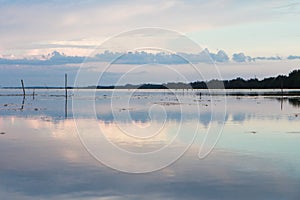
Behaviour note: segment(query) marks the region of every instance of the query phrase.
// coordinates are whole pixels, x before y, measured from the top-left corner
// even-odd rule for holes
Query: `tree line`
[[[207,82],[203,81],[199,81],[188,83],[177,82],[161,84],[145,84],[137,85],[129,84],[122,86],[98,86],[95,88],[102,89],[160,89],[206,89],[210,88],[221,89],[276,89],[300,89],[300,70],[294,70],[286,76],[284,75],[280,75],[276,77],[272,77],[266,78],[262,80],[258,80],[257,78],[246,80],[239,77],[235,79],[229,80],[211,80]],[[92,85],[90,88],[94,88]]]

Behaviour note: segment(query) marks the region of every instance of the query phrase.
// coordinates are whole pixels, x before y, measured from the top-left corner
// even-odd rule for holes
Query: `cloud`
[[[227,54],[222,50],[221,50],[216,54],[210,54],[214,61],[215,60],[217,62],[228,62],[229,60],[229,58]]]
[[[7,65],[55,65],[72,64],[81,63],[84,61],[85,57],[75,56],[67,56],[56,51],[53,52],[47,56],[43,56],[44,58],[51,57],[48,59],[43,59],[45,60],[39,59],[25,59],[27,58],[21,59],[14,59],[0,58],[0,64]]]
[[[300,59],[300,56],[297,56],[291,55],[287,57],[287,59],[292,60],[296,59]]]
[[[201,52],[197,54],[191,54],[183,53],[179,53],[179,55],[187,59],[189,62],[194,63],[205,63],[218,62],[222,63],[224,62],[228,62],[229,60],[229,58],[227,54],[223,50],[219,50],[216,54],[211,52],[206,48]]]
[[[237,62],[239,63],[256,61],[261,60],[272,60],[276,61],[283,60],[284,58],[277,56],[272,56],[268,57],[262,56],[254,57],[248,56],[243,53],[233,53],[231,60],[224,50],[220,50],[216,53],[211,53],[207,48],[202,51],[198,53],[186,53],[182,52],[176,53],[166,53],[164,52],[154,53],[142,51],[128,52],[112,52],[107,50],[102,53],[99,53],[93,56],[69,56],[59,52],[55,51],[46,55],[40,55],[36,57],[29,59],[30,58],[15,59],[14,56],[10,56],[10,59],[4,56],[0,56],[0,64],[5,65],[34,65],[32,66],[41,65],[57,65],[76,64],[80,64],[84,62],[107,62],[117,64],[132,64],[136,65],[149,64],[177,64],[200,63],[211,63],[215,62],[220,63],[227,63],[231,61]],[[300,59],[300,56],[296,56],[290,55],[286,59],[291,60]]]
[[[99,53],[91,57],[87,56],[69,56],[59,52],[55,51],[47,55],[37,56],[41,58],[35,58],[31,59],[25,58],[20,59],[6,58],[4,56],[0,57],[0,64],[5,65],[34,65],[32,66],[41,65],[55,65],[76,64],[80,64],[84,62],[111,62],[115,64],[132,64],[136,65],[151,64],[166,64],[170,65],[174,64],[176,65],[180,64],[197,63],[210,63],[214,62],[221,63],[227,63],[231,61],[237,62],[239,63],[256,61],[263,60],[271,60],[278,61],[284,59],[284,58],[278,56],[264,57],[265,56],[254,57],[248,56],[243,53],[233,53],[231,60],[224,50],[220,50],[216,53],[212,53],[207,49],[202,50],[204,51],[195,54],[189,53],[180,52],[175,54],[165,53],[164,52],[154,53],[142,51],[128,52],[112,52],[107,50],[102,53]],[[290,55],[285,59],[291,60],[296,59],[300,59],[300,56],[294,56]]]
[[[84,62],[112,62],[116,64],[177,64],[198,63],[225,62],[230,61],[228,56],[222,49],[215,54],[210,52],[207,48],[201,52],[197,54],[182,53],[172,54],[162,52],[156,53],[149,53],[144,51],[128,52],[126,53],[105,51],[92,57],[76,56],[68,56],[63,53],[57,51],[53,51],[52,53],[45,56],[40,56],[44,59],[26,59],[28,58],[20,59],[14,59],[0,58],[0,64],[13,65],[55,65],[74,64],[78,64]]]
[[[233,61],[238,62],[249,62],[253,60],[250,56],[247,56],[243,53],[235,53],[234,55],[233,53],[232,59]]]
[[[271,57],[256,57],[252,59],[254,60],[282,60],[282,58],[278,56],[273,56]]]

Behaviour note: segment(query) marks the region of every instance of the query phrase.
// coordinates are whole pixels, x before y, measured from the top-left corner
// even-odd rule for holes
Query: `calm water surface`
[[[167,91],[138,91],[132,94],[128,91],[97,91],[95,98],[92,91],[82,91],[79,96],[71,91],[67,101],[62,90],[35,90],[36,97],[28,97],[3,95],[20,93],[19,90],[0,90],[0,160],[0,199],[7,199],[296,199],[300,199],[300,97],[262,96],[226,96],[217,96],[212,103],[211,97],[205,95],[199,96],[199,92],[191,91],[177,91],[176,95],[184,102],[179,102],[175,95]],[[114,170],[100,163],[90,155],[79,139],[75,123],[79,123],[93,136],[97,135],[97,130],[90,130],[88,125],[94,116],[86,110],[86,105],[95,102],[95,113],[98,124],[107,138],[120,148],[139,153],[146,153],[162,147],[172,139],[180,126],[180,136],[174,138],[174,148],[186,147],[197,124],[198,128],[195,140],[192,145],[181,158],[171,165],[155,172],[142,174],[129,174]],[[223,131],[213,151],[204,159],[198,159],[199,149],[205,136],[205,132],[215,123],[220,123],[219,119],[212,120],[212,108],[216,114],[221,113],[225,102],[227,109]],[[124,158],[112,155],[114,160],[128,166],[140,166],[142,163],[127,163]],[[75,98],[77,102],[77,120],[73,119],[72,102]],[[123,131],[147,138],[142,140],[132,138]],[[125,100],[130,94],[130,101],[128,106]],[[111,107],[112,98],[116,103]],[[154,131],[160,134],[151,136]],[[112,152],[105,152],[108,156]]]

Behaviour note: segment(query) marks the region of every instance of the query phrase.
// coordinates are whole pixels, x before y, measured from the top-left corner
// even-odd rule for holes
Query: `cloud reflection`
[[[243,97],[239,99],[229,97],[228,102],[228,114],[223,134],[217,146],[209,157],[203,160],[198,160],[197,155],[203,134],[199,133],[196,142],[187,153],[174,164],[160,171],[148,174],[132,175],[111,170],[95,160],[84,149],[77,136],[76,129],[73,119],[56,118],[57,114],[64,111],[58,106],[53,106],[53,111],[43,110],[38,113],[29,110],[23,112],[13,111],[5,112],[1,109],[0,129],[7,134],[0,136],[0,196],[10,199],[171,199],[281,199],[298,199],[300,195],[298,189],[300,185],[299,135],[286,133],[299,131],[298,127],[299,119],[291,115],[296,112],[294,107],[286,102],[282,111],[279,103],[274,99]],[[107,120],[102,114],[109,113],[109,109],[103,110],[108,105],[102,100],[98,107],[102,112],[98,120],[99,125],[109,139],[125,148],[136,151],[144,151],[148,148],[156,148],[161,146],[173,136],[172,128],[178,123],[176,107],[168,107],[173,113],[161,135],[157,135],[146,142],[135,140],[128,136],[119,134],[120,130],[114,121]],[[149,120],[139,120],[130,122],[119,120],[123,128],[130,130],[132,125],[138,125],[142,128],[149,126]],[[185,134],[189,134],[191,125],[199,121],[194,119],[183,121]],[[132,112],[143,112],[142,107],[137,103]],[[178,137],[178,146],[185,143],[185,137]],[[36,104],[46,103],[50,108],[52,104],[47,99]],[[129,162],[120,157],[114,158],[123,163]],[[188,113],[192,111],[193,106],[186,104]],[[203,123],[200,128],[204,132],[208,127]],[[151,123],[155,129],[158,124],[158,120]],[[254,128],[258,134],[249,134]],[[82,123],[90,119],[83,116]],[[1,106],[6,99],[1,98]],[[56,104],[61,102],[58,97]]]

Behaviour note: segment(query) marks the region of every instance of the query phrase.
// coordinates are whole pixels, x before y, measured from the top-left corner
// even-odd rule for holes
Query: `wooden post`
[[[281,99],[281,110],[283,110],[283,93],[284,95],[283,88],[283,82],[281,79],[281,96],[282,94]]]
[[[21,82],[23,91],[23,95],[25,98],[26,93],[25,92],[24,83],[22,79],[21,78]]]
[[[20,109],[22,112],[24,108],[25,98],[25,94],[23,97],[22,104]]]
[[[67,112],[68,114],[67,109],[68,105],[67,104],[68,99],[67,98],[67,75],[65,72],[65,118],[67,118]]]
[[[67,74],[65,74],[65,95],[67,98]]]

